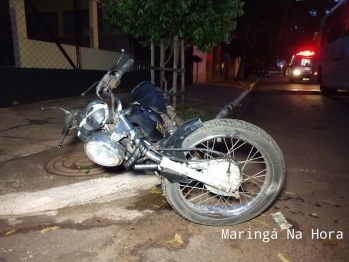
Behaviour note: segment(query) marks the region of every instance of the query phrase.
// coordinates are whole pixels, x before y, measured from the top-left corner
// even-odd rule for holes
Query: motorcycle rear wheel
[[[227,166],[230,173],[238,177],[238,186],[233,194],[227,194],[190,178],[188,183],[170,183],[166,178],[162,178],[162,186],[164,194],[168,202],[176,212],[186,219],[199,224],[215,226],[221,226],[239,224],[254,218],[268,208],[277,197],[283,185],[285,173],[284,159],[280,149],[272,137],[259,127],[244,121],[229,119],[221,119],[205,122],[202,127],[187,137],[182,144],[182,148],[198,148],[183,155],[183,159],[190,160],[197,159],[210,161],[208,165],[214,165],[211,169],[207,168],[206,172],[211,171],[211,175],[224,180],[226,176],[215,170],[226,170]],[[210,153],[206,150],[215,150]]]

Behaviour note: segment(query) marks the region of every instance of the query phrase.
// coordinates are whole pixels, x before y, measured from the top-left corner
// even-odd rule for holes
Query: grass
[[[199,117],[201,120],[203,122],[214,119],[216,117],[217,113],[216,111],[210,110],[203,112],[198,111],[191,109],[181,109],[178,114],[184,121],[186,121],[190,119]]]

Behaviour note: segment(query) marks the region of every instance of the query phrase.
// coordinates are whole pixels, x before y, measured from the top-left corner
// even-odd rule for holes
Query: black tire
[[[320,87],[320,94],[325,96],[329,96],[335,94],[337,91],[337,89],[325,87],[322,82],[322,67],[319,67],[318,72],[318,83]]]
[[[337,89],[331,88],[326,87],[321,84],[323,83],[320,83],[320,94],[325,96],[329,96],[335,94],[337,91]]]
[[[229,119],[221,119],[205,122],[203,126],[185,139],[182,145],[183,148],[193,147],[206,149],[208,148],[223,152],[228,157],[217,159],[218,154],[212,153],[203,153],[198,150],[194,151],[196,160],[198,152],[206,158],[211,159],[210,165],[216,161],[216,165],[222,165],[225,161],[229,161],[229,165],[228,170],[236,169],[234,175],[240,172],[241,177],[243,181],[239,183],[236,192],[239,191],[239,200],[234,196],[223,196],[202,183],[192,180],[188,184],[178,183],[171,183],[165,178],[162,179],[162,185],[164,194],[168,202],[176,212],[186,219],[199,224],[217,226],[221,226],[238,224],[254,218],[271,205],[278,195],[283,185],[285,173],[284,160],[281,150],[271,136],[257,126],[244,121]],[[187,159],[192,159],[191,151],[186,156]],[[217,177],[216,170],[210,174]],[[199,198],[201,203],[195,203]],[[218,174],[222,175],[223,171]],[[253,155],[251,159],[248,158]],[[244,157],[248,154],[247,158]]]

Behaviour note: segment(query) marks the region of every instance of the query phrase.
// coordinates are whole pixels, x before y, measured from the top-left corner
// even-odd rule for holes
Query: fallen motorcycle
[[[119,86],[122,75],[132,66],[134,60],[130,59],[117,71],[113,72],[121,62],[122,54],[117,62],[103,77],[101,81],[97,82],[96,93],[99,99],[88,103],[84,110],[76,110],[70,111],[60,108],[66,113],[65,122],[59,147],[70,130],[77,129],[77,137],[84,142],[84,151],[92,161],[102,166],[111,167],[123,164],[127,170],[153,170],[160,176],[163,193],[168,202],[176,212],[186,219],[199,224],[219,226],[238,224],[254,218],[271,205],[278,195],[282,187],[285,174],[285,167],[282,152],[272,137],[260,128],[245,121],[230,119],[218,119],[202,122],[198,117],[184,123],[167,102],[166,96],[159,88],[147,81],[141,83],[132,90],[132,103],[123,110],[121,102],[111,91]],[[105,99],[110,99],[110,105],[106,104]],[[95,86],[91,86],[84,94]]]

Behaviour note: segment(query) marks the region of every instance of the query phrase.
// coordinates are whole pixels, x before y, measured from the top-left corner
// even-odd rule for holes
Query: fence
[[[60,98],[70,96],[77,96],[94,82],[100,79],[106,71],[116,62],[119,57],[121,49],[125,49],[124,62],[133,52],[133,41],[116,27],[109,24],[106,12],[98,0],[1,0],[0,5],[0,73],[2,81],[0,88],[0,107],[8,107],[15,101],[22,103],[38,102],[42,100]],[[150,80],[149,60],[136,60],[131,73],[125,74],[123,78],[121,88],[132,88],[140,82],[146,80]]]
[[[127,53],[133,53],[132,41],[115,26],[110,25],[102,4],[92,0],[63,0],[59,1],[53,0],[6,0],[0,2],[0,66],[13,66],[23,68],[78,69],[104,70],[115,62],[122,48]]]

